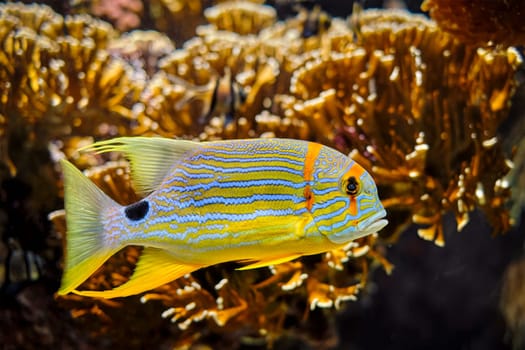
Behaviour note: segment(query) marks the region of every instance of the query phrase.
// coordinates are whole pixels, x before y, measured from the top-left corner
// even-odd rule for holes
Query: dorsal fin
[[[121,137],[108,140],[97,142],[81,149],[78,151],[95,151],[99,153],[112,152],[123,152],[130,163],[133,182],[136,189],[141,195],[145,195],[158,188],[175,162],[189,152],[200,146],[200,143],[184,140],[179,140],[157,137]]]

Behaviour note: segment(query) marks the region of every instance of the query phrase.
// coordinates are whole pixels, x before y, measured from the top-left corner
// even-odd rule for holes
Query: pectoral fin
[[[147,247],[144,250],[130,279],[125,283],[111,290],[101,291],[82,291],[74,290],[73,293],[84,296],[95,297],[110,298],[123,297],[136,294],[153,289],[203,267],[199,265],[192,265],[182,264],[171,254],[162,249]]]
[[[313,219],[311,215],[312,214],[306,213],[300,216],[299,216],[297,221],[295,225],[295,234],[297,238],[304,238],[306,235],[307,225],[309,225],[311,221],[312,222]]]
[[[290,261],[297,258],[301,256],[301,254],[296,254],[294,255],[289,255],[285,256],[268,258],[269,259],[260,260],[256,262],[242,267],[237,269],[238,270],[244,270],[253,269],[275,265]]]

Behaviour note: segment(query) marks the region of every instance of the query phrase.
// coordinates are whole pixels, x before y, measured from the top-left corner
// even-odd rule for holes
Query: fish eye
[[[347,181],[345,190],[348,195],[354,196],[358,194],[359,190],[359,183],[357,179],[353,176],[351,176]]]

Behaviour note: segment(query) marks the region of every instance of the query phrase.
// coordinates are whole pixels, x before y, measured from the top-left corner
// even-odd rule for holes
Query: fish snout
[[[387,214],[385,209],[380,204],[376,213],[362,221],[358,225],[358,231],[361,232],[370,234],[375,233],[379,231],[385,227],[388,223],[388,219],[385,219]]]

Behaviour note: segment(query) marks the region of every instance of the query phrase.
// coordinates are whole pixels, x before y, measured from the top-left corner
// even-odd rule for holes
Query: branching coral
[[[353,35],[346,23],[342,19],[336,18],[331,19],[330,26],[322,30],[318,30],[305,37],[303,34],[305,31],[312,32],[311,25],[317,21],[321,20],[317,17],[311,18],[308,12],[302,11],[299,15],[284,22],[278,22],[274,25],[262,31],[259,36],[264,55],[275,58],[280,64],[281,70],[276,88],[276,93],[285,93],[289,91],[290,85],[290,77],[297,68],[310,58],[321,56],[326,57],[332,50],[336,51],[353,44]]]
[[[2,142],[6,151],[3,155],[13,174],[16,170],[15,165],[9,160],[7,144],[14,142],[13,134],[23,124],[33,127],[25,132],[34,133],[32,137],[46,147],[45,142],[53,137],[68,135],[72,132],[86,135],[107,134],[111,128],[106,126],[121,127],[120,133],[125,133],[133,123],[129,100],[141,86],[137,80],[131,83],[131,67],[124,61],[110,56],[105,49],[116,33],[108,24],[84,15],[62,18],[52,12],[48,7],[33,5],[27,9],[18,4],[7,4],[0,7],[2,26],[1,40],[4,48],[1,55],[0,74],[2,78],[0,108],[1,120],[4,125]],[[33,24],[38,32],[33,31]]]
[[[342,52],[334,52],[329,56],[307,61],[293,75],[290,91],[294,94],[292,98],[284,99],[281,107],[289,114],[306,122],[327,143],[333,143],[347,150],[353,150],[352,156],[371,170],[380,185],[385,205],[394,214],[394,220],[402,218],[426,226],[418,231],[423,238],[433,240],[440,245],[445,242],[440,222],[443,214],[449,211],[455,212],[459,230],[468,222],[468,213],[478,206],[485,211],[496,232],[503,232],[508,229],[509,219],[503,204],[509,195],[502,177],[510,170],[498,144],[497,127],[508,113],[510,99],[517,83],[513,76],[522,59],[514,50],[490,51],[466,47],[438,30],[430,21],[400,13],[384,18],[377,12],[371,11],[363,15],[360,42],[362,48],[355,49],[350,46]],[[404,225],[400,222],[389,229],[403,230]]]
[[[8,4],[2,4],[0,8],[0,17],[5,18],[9,17],[16,20],[20,26],[26,27],[30,28],[40,35],[51,38],[55,38],[62,33],[63,25],[63,18],[49,7],[35,4],[29,5],[24,5],[20,3],[10,3]]]
[[[140,99],[144,106],[144,116],[155,122],[156,132],[166,135],[180,134],[193,135],[197,134],[202,139],[256,136],[250,130],[254,128],[255,115],[263,109],[265,96],[268,96],[279,69],[274,59],[257,56],[258,42],[254,37],[243,37],[231,32],[218,32],[208,27],[199,29],[203,38],[195,38],[187,43],[183,49],[177,51],[161,60],[159,64],[161,69],[153,78]],[[227,126],[223,117],[234,119],[235,123]],[[215,116],[223,119],[208,123]]]
[[[141,98],[139,119],[144,120],[144,124],[152,125],[153,132],[165,135],[181,134],[190,135],[198,134],[201,139],[253,137],[260,135],[303,136],[308,135],[305,123],[275,114],[270,118],[265,109],[272,108],[274,94],[289,91],[289,77],[298,65],[305,60],[303,54],[309,57],[311,48],[328,50],[332,47],[344,47],[352,41],[351,33],[342,20],[335,20],[328,30],[320,32],[318,36],[300,37],[305,25],[303,15],[293,19],[283,27],[279,24],[261,31],[259,37],[235,34],[236,27],[241,25],[242,19],[236,17],[226,22],[231,24],[222,28],[229,31],[218,30],[212,26],[200,26],[197,31],[199,36],[187,42],[183,48],[164,58],[159,65],[161,70],[150,82]],[[221,8],[208,11],[218,11],[216,21],[226,21],[227,12]],[[229,7],[237,6],[241,9],[252,8],[253,4],[232,3],[223,6]],[[231,123],[224,119],[225,115],[235,121]]]
[[[107,49],[112,56],[117,56],[121,58],[132,65],[134,73],[134,79],[141,79],[145,80],[153,75],[158,69],[159,60],[173,52],[175,49],[173,42],[164,34],[154,31],[144,31],[137,30],[124,34],[109,43]],[[143,76],[138,75],[143,74]]]
[[[525,25],[523,22],[523,14],[525,11],[525,4],[520,0],[475,1],[465,0],[425,0],[421,7],[425,11],[429,11],[430,15],[445,31],[449,32],[463,41],[474,44],[485,45],[489,43],[507,45],[523,45],[525,42]]]
[[[42,188],[32,203],[46,203],[45,210],[59,201],[56,160],[64,156],[74,161],[100,188],[124,205],[138,200],[131,187],[126,164],[105,155],[79,154],[75,150],[94,139],[117,135],[157,135],[205,140],[253,137],[289,137],[319,141],[350,154],[373,174],[390,217],[387,234],[393,241],[412,222],[420,225],[419,235],[443,245],[445,233],[441,223],[443,215],[454,213],[459,230],[468,222],[471,210],[481,208],[497,232],[505,231],[510,223],[504,206],[509,194],[504,178],[510,164],[501,151],[496,129],[507,114],[516,83],[515,73],[521,61],[514,49],[479,49],[462,44],[425,18],[400,12],[366,11],[353,20],[355,33],[343,19],[328,18],[318,9],[278,23],[272,13],[253,14],[254,4],[232,3],[206,11],[211,24],[195,29],[204,19],[205,2],[151,0],[145,9],[164,33],[139,31],[121,36],[108,24],[88,16],[61,17],[45,6],[0,5],[0,128],[1,180],[10,179],[16,173],[29,177],[32,188]],[[384,257],[376,236],[365,237],[342,249],[264,269],[237,271],[235,262],[206,268],[142,295],[142,306],[137,298],[107,301],[70,295],[57,300],[79,320],[94,319],[94,333],[111,332],[119,339],[126,339],[125,327],[107,327],[111,320],[130,321],[125,319],[138,309],[151,311],[147,323],[161,315],[176,325],[167,332],[177,335],[176,346],[211,342],[219,334],[226,344],[253,341],[270,342],[288,331],[321,341],[326,334],[312,326],[314,321],[330,316],[319,308],[339,308],[345,300],[353,300],[366,285],[369,269],[377,264],[389,272],[392,267]],[[85,289],[109,289],[128,280],[142,249],[130,246],[113,257],[80,288]],[[64,212],[59,210],[50,217],[59,236],[65,240]],[[188,24],[181,33],[172,23],[175,18]],[[173,41],[194,37],[176,51]],[[33,158],[37,151],[39,155],[38,172]]]
[[[195,28],[199,25],[204,23],[203,8],[211,5],[211,1],[170,0],[153,0],[149,2],[149,12],[153,22],[154,28],[166,34],[178,45],[189,39],[195,35]],[[173,23],[184,23],[184,25],[175,26]]]
[[[276,16],[275,10],[271,7],[248,2],[240,2],[233,1],[221,3],[204,11],[205,18],[219,30],[231,31],[243,35],[252,34],[256,34],[262,29],[271,25],[275,22]]]

